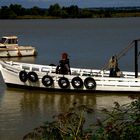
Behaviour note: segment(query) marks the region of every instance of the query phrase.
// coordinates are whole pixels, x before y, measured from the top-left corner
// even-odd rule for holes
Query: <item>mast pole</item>
[[[134,40],[135,44],[135,78],[139,77],[138,76],[138,41],[136,40]]]

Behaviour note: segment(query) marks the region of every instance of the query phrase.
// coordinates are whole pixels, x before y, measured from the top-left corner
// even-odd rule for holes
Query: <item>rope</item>
[[[117,60],[118,60],[128,52],[128,50],[130,50],[133,46],[134,48],[134,40],[131,42],[130,42],[128,46],[121,51],[116,55],[115,54],[115,58],[117,58]],[[103,70],[107,69],[108,65],[109,62],[108,61],[102,69]],[[140,40],[140,39],[138,40],[139,42]]]
[[[120,52],[118,53],[116,57],[117,57],[118,60],[128,52],[128,50],[132,48],[133,46],[134,48],[134,46],[133,42],[134,44],[134,39],[131,43],[130,41],[130,44]]]

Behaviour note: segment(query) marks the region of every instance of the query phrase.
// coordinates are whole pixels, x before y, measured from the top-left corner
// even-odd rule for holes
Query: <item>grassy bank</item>
[[[111,13],[107,15],[103,14],[105,13],[100,14],[96,14],[91,17],[86,17],[89,18],[119,18],[123,17],[121,18],[126,17],[140,17],[140,12],[134,13],[122,13],[118,12],[120,13]],[[22,16],[18,16],[14,19],[67,19],[67,17],[63,18],[65,17],[48,16],[44,16],[36,15],[26,15]],[[81,18],[83,17],[79,17],[77,18]]]
[[[48,9],[44,9],[34,6],[36,7],[29,8],[25,8],[20,5],[14,4],[16,5],[11,4],[10,6],[2,6],[0,9],[0,19],[48,19],[67,18],[100,18],[119,17],[140,17],[140,7],[131,7],[109,8],[79,8],[79,7],[75,5],[71,5],[70,7],[60,7],[59,4],[57,4],[51,5]]]

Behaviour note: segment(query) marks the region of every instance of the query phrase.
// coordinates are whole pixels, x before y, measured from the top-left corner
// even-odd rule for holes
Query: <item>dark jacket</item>
[[[56,73],[63,74],[71,74],[70,68],[69,59],[65,59],[67,60],[61,60],[60,59],[59,64],[56,69]]]

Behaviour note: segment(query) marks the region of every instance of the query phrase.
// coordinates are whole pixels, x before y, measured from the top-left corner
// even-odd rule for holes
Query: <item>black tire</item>
[[[87,90],[88,89],[94,89],[96,87],[96,83],[94,79],[90,77],[89,77],[84,80],[84,84]]]
[[[29,72],[28,75],[28,79],[32,82],[37,82],[38,80],[38,75],[34,72]]]
[[[42,81],[43,85],[47,87],[52,86],[53,82],[54,82],[52,77],[48,75],[44,75],[46,76],[43,76]]]
[[[70,85],[70,84],[69,80],[65,77],[61,77],[58,81],[58,85],[63,89],[65,89],[69,87]]]
[[[74,77],[71,82],[73,87],[78,89],[83,87],[83,82],[81,78],[79,77]]]
[[[22,82],[26,82],[28,78],[28,76],[27,72],[23,70],[24,71],[20,71],[19,74],[19,78]]]

